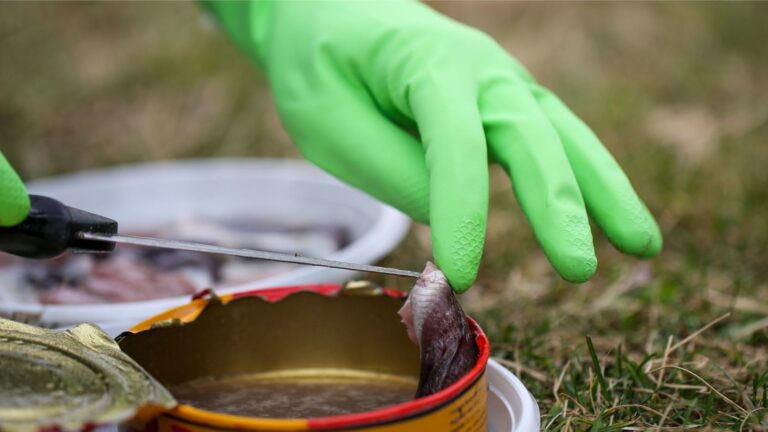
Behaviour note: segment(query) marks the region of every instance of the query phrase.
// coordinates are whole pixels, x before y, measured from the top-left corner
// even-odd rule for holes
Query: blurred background
[[[590,392],[597,367],[585,349],[585,336],[590,335],[608,381],[637,388],[654,386],[615,367],[621,357],[638,363],[654,352],[659,359],[669,347],[668,340],[681,340],[727,312],[732,314],[707,329],[708,333],[664,357],[693,370],[747,412],[766,403],[766,365],[768,361],[768,100],[768,5],[756,3],[610,3],[483,3],[443,2],[431,6],[458,20],[490,33],[591,126],[623,167],[661,225],[665,240],[664,253],[653,261],[638,261],[615,252],[602,234],[594,234],[600,267],[595,279],[578,287],[559,280],[539,249],[501,170],[493,169],[491,207],[485,256],[478,284],[461,300],[489,329],[497,357],[518,373],[540,402],[545,428],[558,429],[596,424],[613,402],[575,403]],[[25,180],[107,165],[162,159],[234,156],[300,157],[280,125],[265,78],[192,3],[4,3],[0,4],[0,147]],[[762,413],[747,416],[686,373],[672,370],[665,379],[678,383],[663,393],[660,384],[646,396],[629,394],[627,401],[657,410],[613,409],[611,422],[625,418],[631,424],[728,424],[762,417]],[[428,227],[414,226],[406,241],[387,258],[385,265],[419,269],[430,256]],[[381,283],[407,288],[405,281],[381,279]]]

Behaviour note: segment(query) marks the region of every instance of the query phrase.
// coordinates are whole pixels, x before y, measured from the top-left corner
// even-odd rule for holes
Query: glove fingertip
[[[485,234],[485,215],[481,217],[468,217],[450,228],[445,230],[433,228],[433,242],[435,259],[456,293],[466,292],[474,282],[477,276],[480,262],[482,257]]]
[[[660,231],[657,225],[655,231],[651,235],[650,240],[646,248],[638,254],[639,257],[644,258],[652,258],[660,254],[663,248],[663,238]]]
[[[555,265],[556,269],[563,279],[572,283],[584,283],[593,277],[597,269],[597,257],[593,254],[588,255],[579,255],[560,259],[558,263]]]
[[[654,218],[644,205],[638,201],[637,210],[628,214],[631,216],[626,219],[613,220],[611,224],[605,224],[606,230],[608,237],[618,250],[624,253],[643,258],[650,258],[659,254],[662,248],[663,242],[659,227]]]
[[[621,252],[641,258],[652,258],[656,256],[661,252],[663,241],[660,233],[658,231],[654,232],[644,232],[637,235],[632,241],[612,241]]]
[[[477,276],[477,269],[472,270],[466,267],[462,268],[457,268],[448,266],[443,271],[451,286],[456,294],[461,294],[467,291],[473,284]]]
[[[645,258],[649,258],[657,256],[662,251],[663,245],[663,239],[660,228],[655,218],[646,206],[644,206],[644,211],[645,217],[648,222],[650,235],[650,241],[647,247],[639,256]]]
[[[478,253],[474,253],[470,250],[464,250],[458,253],[442,259],[436,251],[436,261],[445,275],[454,291],[458,294],[466,292],[476,280],[482,251]],[[466,254],[461,252],[468,252]]]

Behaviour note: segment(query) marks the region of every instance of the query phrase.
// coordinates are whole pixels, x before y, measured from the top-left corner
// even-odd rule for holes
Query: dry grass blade
[[[563,431],[566,432],[570,432],[571,428],[571,425],[573,417],[571,416],[567,416],[565,425],[564,426]],[[566,402],[566,407],[567,405],[567,400]]]
[[[563,367],[557,379],[554,384],[552,391],[556,401],[559,402],[560,400],[558,394],[559,389],[561,385],[567,371],[571,364],[570,358]]]
[[[768,315],[768,305],[765,304],[756,299],[740,296],[735,297],[724,294],[711,288],[707,293],[707,297],[710,302],[720,307],[758,314]]]
[[[523,373],[540,382],[548,382],[548,376],[542,372],[533,369],[522,365],[519,362],[499,357],[494,357],[494,359],[505,366],[509,368],[513,368]]]
[[[661,418],[659,421],[655,430],[659,430],[658,431],[662,430],[662,428],[666,420],[669,413],[672,409],[673,405],[673,403],[669,403],[665,409]]]
[[[751,417],[753,414],[762,411],[767,411],[768,407],[764,407],[760,408],[757,408],[747,413],[747,414],[740,424],[739,429],[739,431],[743,430],[747,422]],[[759,430],[768,430],[768,426],[763,425]]]
[[[676,350],[680,347],[686,344],[705,331],[721,321],[729,317],[732,313],[728,312],[711,321],[707,324],[676,344],[671,348],[672,352]]]
[[[582,415],[587,415],[590,411],[588,410],[572,396],[567,394],[562,394],[562,396],[566,398],[569,401],[573,402],[578,408],[581,411]]]
[[[678,390],[694,390],[702,393],[707,391],[709,387],[703,386],[699,386],[686,384],[682,384],[664,383],[663,387],[666,388]]]
[[[750,323],[736,330],[731,333],[734,338],[739,339],[745,339],[752,336],[755,333],[768,327],[768,317],[766,317]]]
[[[661,367],[657,381],[657,389],[661,387],[663,382],[664,374],[666,363],[668,358],[671,351],[671,345],[674,337],[670,335],[668,338],[666,347],[662,358]]]
[[[692,371],[688,369],[679,366],[673,365],[669,365],[662,367],[665,368],[670,368],[679,370],[691,375],[700,381],[716,394],[724,401],[739,411],[743,414],[748,414],[748,411],[736,403],[718,390],[707,381],[699,375]],[[662,369],[662,368],[658,368],[654,370]]]
[[[567,399],[563,405],[563,406],[562,410],[552,417],[542,428],[543,431],[549,430],[549,429],[554,423],[558,418],[562,417],[567,415],[567,411],[568,401]]]
[[[635,408],[646,411],[650,412],[661,417],[664,415],[663,413],[650,407],[646,405],[636,404],[623,404],[621,405],[617,405],[606,410],[604,414],[609,414],[617,411],[624,408]]]

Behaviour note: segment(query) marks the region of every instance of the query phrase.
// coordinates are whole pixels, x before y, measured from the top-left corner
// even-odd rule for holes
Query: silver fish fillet
[[[419,346],[421,362],[420,375],[416,397],[428,396],[449,386],[468,372],[475,364],[479,354],[474,335],[471,331],[465,315],[443,273],[432,263],[428,262],[424,271],[416,283],[399,313],[407,328],[410,339]]]

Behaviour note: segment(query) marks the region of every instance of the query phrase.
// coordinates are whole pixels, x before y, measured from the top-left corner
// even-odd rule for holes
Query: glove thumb
[[[28,214],[30,209],[30,200],[26,188],[18,175],[10,165],[2,153],[0,151],[0,226],[12,226],[17,224],[24,220]]]

